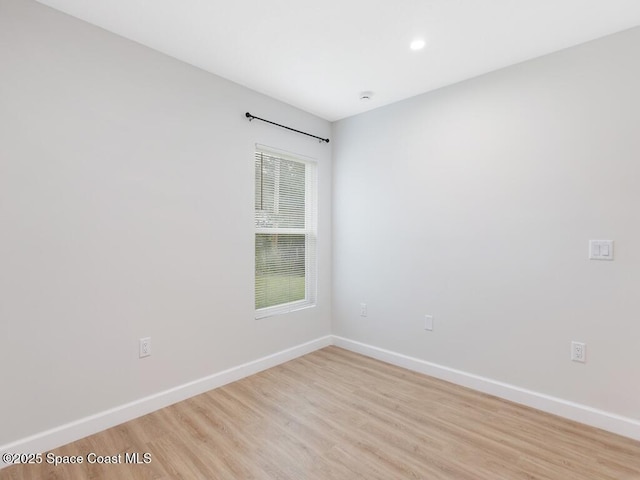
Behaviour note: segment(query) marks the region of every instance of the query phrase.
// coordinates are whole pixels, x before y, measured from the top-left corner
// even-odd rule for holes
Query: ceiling
[[[38,0],[45,4],[198,67],[332,121],[352,115],[635,26],[640,25],[640,0],[325,0],[319,1],[297,0]],[[428,45],[421,51],[409,50],[410,41],[418,37],[425,39]],[[359,100],[362,91],[374,92],[370,101]]]

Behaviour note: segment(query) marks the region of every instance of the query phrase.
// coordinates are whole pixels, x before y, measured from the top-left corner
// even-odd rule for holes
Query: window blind
[[[316,165],[312,162],[260,149],[255,151],[255,297],[256,319],[315,305],[316,286]]]

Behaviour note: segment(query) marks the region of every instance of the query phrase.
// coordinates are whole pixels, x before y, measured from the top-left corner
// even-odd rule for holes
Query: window
[[[316,287],[316,164],[296,157],[258,148],[255,154],[255,299],[256,319],[315,305]]]

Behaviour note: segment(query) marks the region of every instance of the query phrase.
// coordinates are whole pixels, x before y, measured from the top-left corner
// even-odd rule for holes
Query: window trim
[[[259,227],[255,226],[255,212],[254,216],[254,249],[256,236],[260,234],[294,234],[299,235],[304,234],[305,238],[305,298],[300,300],[275,305],[258,309],[255,308],[256,293],[255,288],[256,284],[255,265],[254,263],[254,305],[255,319],[260,319],[291,312],[315,307],[317,303],[317,256],[317,243],[318,177],[318,163],[316,159],[306,156],[259,144],[255,144],[253,160],[254,168],[254,184],[255,182],[255,155],[260,153],[286,160],[305,164],[305,225],[304,229],[296,228],[279,228]],[[255,204],[255,190],[254,192],[254,206]]]

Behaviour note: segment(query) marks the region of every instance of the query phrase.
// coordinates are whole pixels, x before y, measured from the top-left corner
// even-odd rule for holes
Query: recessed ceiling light
[[[360,97],[359,97],[361,101],[367,101],[371,100],[372,96],[373,96],[373,92],[369,91],[365,91],[360,93]]]
[[[426,41],[423,39],[419,38],[413,40],[410,45],[410,49],[414,51],[417,51],[423,49],[426,45]]]

